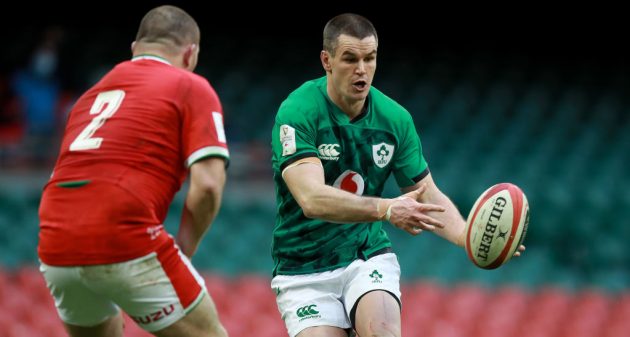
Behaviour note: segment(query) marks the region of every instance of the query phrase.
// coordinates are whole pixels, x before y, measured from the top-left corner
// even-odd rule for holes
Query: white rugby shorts
[[[198,304],[207,292],[204,281],[185,256],[175,247],[159,254],[154,252],[142,257],[125,262],[102,265],[62,267],[40,264],[40,269],[54,298],[58,313],[62,321],[72,325],[88,327],[98,325],[118,313],[120,307],[143,329],[150,332],[158,331],[167,327],[183,317]]]
[[[397,257],[393,252],[375,256],[366,261],[362,260],[356,260],[347,267],[324,272],[301,275],[277,275],[272,279],[271,286],[276,294],[277,305],[288,331],[290,337],[294,337],[304,329],[315,326],[331,326],[346,329],[351,328],[350,311],[361,296],[373,290],[385,290],[395,295],[400,304],[400,268]]]

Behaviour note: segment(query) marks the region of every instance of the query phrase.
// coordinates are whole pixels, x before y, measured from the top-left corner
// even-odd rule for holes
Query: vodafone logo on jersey
[[[351,170],[347,170],[339,176],[335,181],[333,185],[335,187],[360,196],[363,194],[364,190],[365,184],[364,180],[360,174]]]

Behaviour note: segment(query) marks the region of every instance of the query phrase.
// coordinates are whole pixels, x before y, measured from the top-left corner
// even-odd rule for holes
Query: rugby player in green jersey
[[[378,40],[376,31],[371,22],[357,14],[342,14],[331,19],[324,28],[323,49],[320,56],[326,76],[305,83],[289,95],[279,108],[272,133],[273,165],[277,199],[278,215],[273,233],[272,252],[274,263],[272,287],[276,293],[278,307],[291,337],[330,336],[348,336],[353,328],[359,336],[401,336],[400,267],[383,227],[384,220],[414,236],[424,231],[431,231],[457,245],[463,246],[465,220],[452,202],[438,188],[431,177],[411,115],[399,104],[371,86],[376,67]],[[394,199],[380,198],[386,181],[392,173],[404,194]]]

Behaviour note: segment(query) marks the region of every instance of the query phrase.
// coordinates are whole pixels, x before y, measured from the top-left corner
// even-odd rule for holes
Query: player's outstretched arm
[[[401,189],[408,194],[412,191],[416,191],[422,188],[423,184],[427,188],[418,195],[418,202],[435,204],[444,207],[445,211],[442,213],[431,212],[430,215],[444,224],[445,226],[441,228],[436,228],[435,232],[442,237],[459,246],[464,247],[465,243],[466,223],[463,217],[453,203],[436,185],[430,173],[422,180],[416,184],[410,187]],[[515,251],[514,256],[520,256],[526,249],[524,245],[520,245],[518,249]]]
[[[445,211],[444,207],[440,205],[425,202],[421,202],[421,195],[425,192],[427,187],[424,183],[418,187],[395,199],[383,199],[379,204],[379,209],[385,210],[385,214],[384,219],[389,221],[394,226],[404,230],[413,235],[419,235],[423,230],[432,231],[445,227],[444,222],[434,215]]]
[[[418,195],[417,201],[421,203],[427,203],[439,205],[443,207],[446,211],[439,213],[431,212],[430,215],[438,220],[445,225],[441,228],[436,228],[435,233],[451,242],[463,247],[464,245],[464,236],[466,224],[462,216],[459,211],[453,203],[443,192],[439,190],[430,174],[429,174],[419,182],[412,186],[403,189],[403,193],[419,189],[424,185],[426,189]]]
[[[220,207],[226,176],[225,171],[225,163],[224,159],[216,157],[211,157],[200,160],[192,165],[190,171],[190,186],[187,194],[177,237],[177,242],[184,254],[190,257],[194,254],[204,234],[210,227],[212,222],[216,216]]]
[[[324,172],[320,161],[315,159],[298,165],[290,166],[283,171],[283,177],[290,191],[307,217],[321,219],[332,222],[340,223],[371,222],[386,219],[389,206],[393,205],[389,213],[391,221],[396,221],[398,227],[412,234],[418,234],[416,227],[424,229],[426,225],[440,227],[441,223],[425,213],[429,211],[439,212],[443,210],[441,206],[426,204],[422,205],[410,198],[385,199],[370,197],[363,197],[329,186],[325,184]]]

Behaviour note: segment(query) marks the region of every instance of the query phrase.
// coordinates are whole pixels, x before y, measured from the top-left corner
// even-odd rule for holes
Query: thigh
[[[391,293],[380,290],[376,290],[368,293],[361,297],[356,305],[355,318],[355,329],[359,336],[376,336],[401,337],[401,319],[400,306],[397,300]]]
[[[87,286],[83,281],[81,277],[81,267],[59,267],[51,266],[41,263],[40,268],[49,289],[54,299],[58,314],[63,322],[69,325],[80,327],[95,327],[103,324],[111,318],[117,316],[119,310],[112,300],[102,294],[94,291]]]
[[[200,303],[190,310],[186,316],[169,326],[161,330],[153,332],[157,337],[228,337],[227,333],[219,320],[215,305],[209,296],[204,296]]]
[[[166,328],[183,318],[201,304],[207,293],[204,282],[187,258],[173,246],[171,250],[150,254],[144,257],[118,264],[98,266],[91,268],[86,267],[84,277],[95,291],[105,294],[121,307],[140,327],[149,332],[155,332]],[[206,303],[202,308],[208,308]]]
[[[358,306],[365,296],[371,298],[377,294],[383,294],[384,298],[393,300],[397,305],[392,314],[393,315],[400,319],[400,283],[400,267],[396,255],[392,253],[388,253],[376,256],[366,261],[361,261],[350,266],[346,272],[348,281],[344,293],[344,302],[348,312],[350,321],[354,324],[356,324],[354,314],[358,310]],[[375,294],[368,296],[371,292],[375,292]],[[377,307],[382,306],[376,302]]]
[[[305,329],[298,333],[297,337],[349,337],[348,330],[350,329],[342,329],[337,327],[327,326],[316,326],[310,327]]]
[[[114,316],[109,318],[105,321],[95,326],[88,327],[78,326],[66,323],[64,323],[66,329],[71,337],[123,337],[124,320],[120,312]]]
[[[351,327],[341,298],[343,286],[342,279],[343,275],[341,270],[303,275],[277,275],[272,280],[272,287],[276,293],[277,305],[288,331],[290,337],[301,336],[326,336],[325,331],[333,331],[333,336],[337,336],[335,332],[340,333]]]

